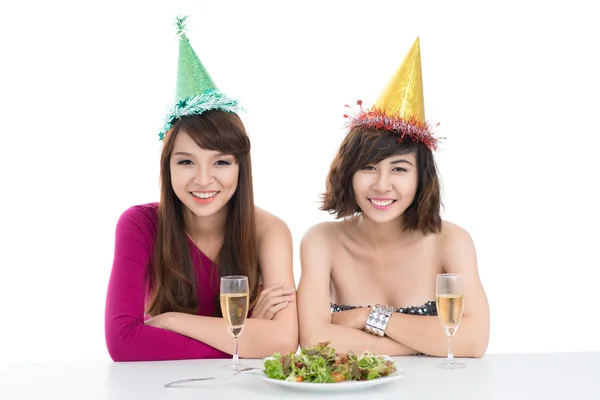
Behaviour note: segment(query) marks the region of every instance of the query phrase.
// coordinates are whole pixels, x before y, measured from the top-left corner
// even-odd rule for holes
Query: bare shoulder
[[[317,245],[319,244],[329,246],[333,245],[333,240],[341,234],[343,228],[341,222],[327,221],[314,225],[307,230],[303,236],[301,242],[301,247]]]
[[[471,236],[467,230],[460,226],[452,222],[443,220],[442,224],[442,228],[439,234],[438,233],[440,242],[444,247],[458,245],[473,246],[473,241]]]
[[[255,207],[255,211],[256,231],[257,239],[260,243],[264,238],[283,235],[285,237],[291,237],[291,233],[287,224],[279,217],[259,207]]]
[[[331,269],[333,256],[336,250],[339,236],[341,231],[341,222],[326,221],[316,224],[309,228],[302,237],[300,244],[300,252],[301,268],[304,273],[321,275],[328,275]]]
[[[443,221],[442,225],[442,229],[439,234],[439,248],[441,252],[443,261],[444,269],[448,272],[464,273],[470,270],[477,271],[477,259],[474,242],[468,231],[462,227],[454,223],[447,221]]]

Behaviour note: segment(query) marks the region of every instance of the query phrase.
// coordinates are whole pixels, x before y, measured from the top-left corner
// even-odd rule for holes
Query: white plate
[[[295,390],[318,391],[340,391],[360,389],[381,385],[393,382],[401,378],[403,374],[399,371],[397,371],[393,374],[388,376],[366,381],[347,381],[336,383],[321,383],[299,382],[293,382],[269,378],[263,375],[260,376],[261,379],[270,383],[290,388]]]
[[[402,371],[396,362],[397,370],[391,375],[366,381],[347,381],[336,383],[323,383],[301,382],[293,382],[269,378],[265,375],[260,375],[261,379],[267,382],[296,390],[315,391],[342,391],[359,389],[377,386],[394,382],[403,377]]]

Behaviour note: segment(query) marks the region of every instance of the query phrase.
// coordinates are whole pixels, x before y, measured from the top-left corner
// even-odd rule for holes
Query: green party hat
[[[199,59],[191,45],[185,31],[185,27],[187,16],[177,18],[175,24],[177,28],[177,34],[179,37],[179,49],[177,79],[176,94],[175,102],[201,94],[206,91],[211,90],[217,90],[217,87],[202,63]]]
[[[165,120],[163,128],[158,136],[162,141],[177,119],[190,115],[199,115],[206,111],[216,109],[234,113],[239,111],[238,101],[232,99],[221,93],[193,49],[186,34],[187,16],[176,18],[175,24],[179,38],[179,52],[175,104],[171,107]]]

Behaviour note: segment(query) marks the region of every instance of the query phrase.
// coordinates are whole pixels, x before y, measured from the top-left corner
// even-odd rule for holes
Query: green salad
[[[346,354],[336,353],[334,349],[329,346],[329,341],[309,348],[301,348],[298,354],[291,353],[283,356],[279,353],[275,353],[273,357],[264,361],[264,367],[266,376],[273,379],[297,382],[324,383],[334,383],[346,381],[362,381],[375,379],[393,374],[396,370],[396,363],[382,356],[376,356],[369,352],[356,355],[351,351]]]

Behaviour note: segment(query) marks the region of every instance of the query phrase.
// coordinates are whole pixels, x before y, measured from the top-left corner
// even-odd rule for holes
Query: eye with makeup
[[[222,159],[217,161],[212,165],[219,166],[228,166],[232,164],[232,162],[231,161]]]
[[[407,172],[409,171],[405,168],[401,167],[394,167],[392,170],[392,171],[397,172]]]
[[[228,166],[232,164],[232,162],[228,160],[222,159],[217,161],[212,165],[219,166]],[[175,163],[178,165],[193,165],[193,163],[191,160],[187,159],[181,159],[183,160],[179,160]]]
[[[361,170],[366,171],[376,171],[376,168],[375,167],[371,165],[367,165],[367,166],[361,168]]]

